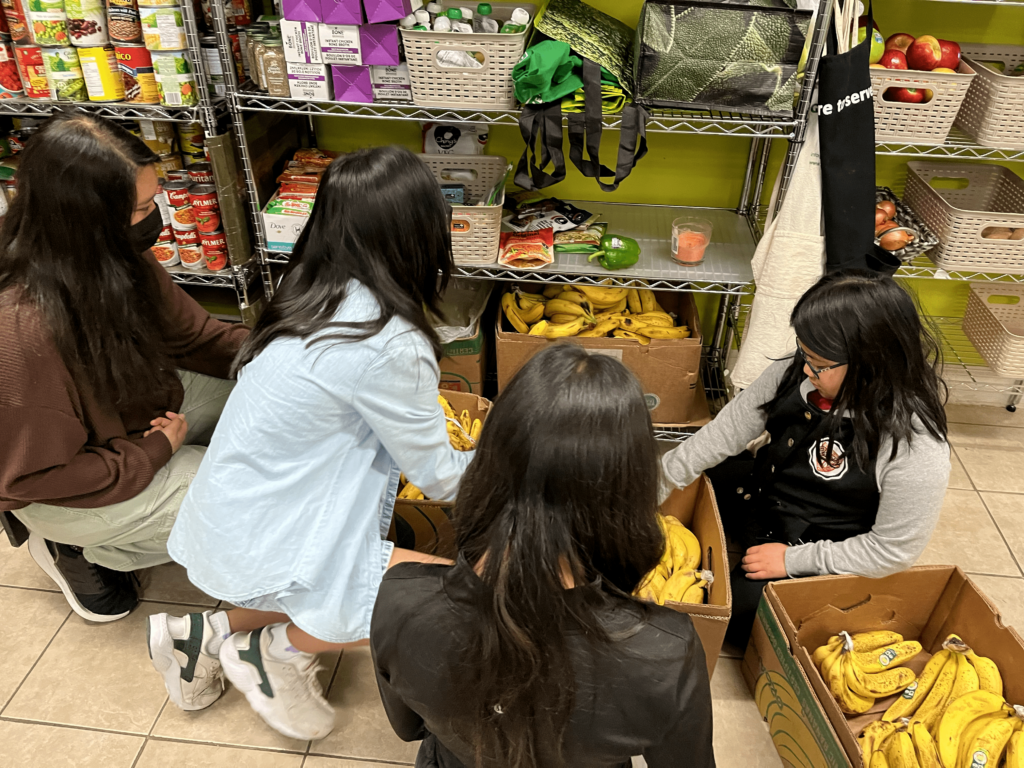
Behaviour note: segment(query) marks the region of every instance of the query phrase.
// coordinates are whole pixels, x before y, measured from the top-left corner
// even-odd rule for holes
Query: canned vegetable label
[[[175,241],[179,247],[191,247],[200,245],[200,234],[194,227],[190,229],[174,229],[174,237]]]
[[[178,252],[181,262],[185,267],[193,269],[202,269],[205,265],[205,260],[202,254],[201,247],[197,245],[192,247],[178,247]]]
[[[155,165],[158,177],[165,180],[168,171],[183,169],[182,162],[180,155],[176,154],[168,154],[170,155],[161,156]]]
[[[32,99],[51,99],[51,93],[48,78],[47,80],[41,48],[33,46],[17,46],[15,50],[15,57],[22,82],[25,88],[25,94]]]
[[[13,41],[19,43],[30,43],[30,36],[27,21],[27,17],[21,0],[0,0],[3,9],[3,13],[9,29],[10,35]]]
[[[196,163],[188,167],[188,172],[190,180],[195,184],[200,185],[211,185],[215,183],[211,164],[207,163]]]
[[[189,197],[194,212],[196,227],[201,232],[210,233],[220,228],[221,221],[218,201],[214,185],[195,185],[189,191]]]
[[[79,57],[90,102],[104,102],[121,101],[125,97],[123,81],[117,68],[115,53],[113,47],[103,47],[83,48],[79,49]]]
[[[43,49],[42,54],[50,89],[58,101],[73,102],[83,102],[88,99],[83,74],[79,61],[78,50],[72,47],[59,48]]]
[[[185,154],[199,154],[203,152],[204,146],[204,134],[203,129],[200,123],[196,122],[194,123],[179,123],[177,127],[180,149]]]
[[[123,83],[125,94],[124,101],[134,103],[155,104],[159,103],[159,93],[149,51],[143,45],[126,45],[115,47],[115,55]]]
[[[24,95],[24,90],[19,73],[13,46],[10,42],[3,41],[0,45],[0,99],[20,97]]]
[[[119,43],[142,43],[142,30],[138,6],[135,0],[108,0],[107,12],[108,16],[108,32],[110,40]]]
[[[28,16],[32,41],[38,46],[48,47],[69,45],[69,41],[66,16],[60,5],[54,10],[31,11],[32,6],[30,2]]]
[[[187,44],[181,11],[177,5],[165,8],[146,8],[141,13],[142,26],[145,45],[150,51],[177,51],[187,49]]]
[[[161,103],[166,106],[195,106],[198,102],[198,95],[196,90],[194,77],[189,60],[184,52],[153,52],[152,57]]]
[[[65,10],[67,17],[67,25],[72,44],[79,47],[102,46],[109,42],[107,31],[107,17],[103,0],[65,0]]]

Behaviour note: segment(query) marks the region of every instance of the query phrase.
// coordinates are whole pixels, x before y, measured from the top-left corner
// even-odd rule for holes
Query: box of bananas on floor
[[[400,547],[445,557],[455,557],[454,532],[450,522],[451,501],[425,499],[425,494],[403,475],[400,478],[398,494],[388,539]],[[473,450],[490,406],[490,401],[473,394],[442,390],[437,397],[444,412],[449,439],[453,447],[461,451]]]
[[[700,376],[701,340],[700,320],[692,296],[688,293],[652,291],[642,286],[632,287],[557,284],[547,286],[524,283],[512,287],[502,296],[496,331],[496,351],[499,389],[503,388],[528,359],[552,342],[570,340],[598,353],[615,356],[634,372],[643,387],[655,422],[665,424],[700,425],[710,420]]]
[[[1007,627],[977,586],[957,567],[931,566],[912,569],[878,581],[851,576],[793,580],[769,585],[745,662],[749,683],[754,678],[755,694],[782,757],[793,765],[880,768],[1024,768],[1024,643],[1015,631]],[[780,635],[787,643],[764,653]]]
[[[647,575],[637,590],[637,597],[690,615],[704,648],[709,674],[713,673],[724,640],[725,630],[731,615],[731,594],[728,575],[724,532],[712,487],[707,477],[703,476],[686,488],[675,490],[660,508],[661,522],[666,539],[666,550],[659,565]]]

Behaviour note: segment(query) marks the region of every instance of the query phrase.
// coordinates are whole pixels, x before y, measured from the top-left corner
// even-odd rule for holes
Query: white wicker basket
[[[983,146],[1010,149],[1024,149],[1024,76],[1014,76],[1010,74],[1016,67],[1024,62],[1024,46],[967,44],[962,47],[965,59],[977,72],[955,122],[979,144]],[[1005,66],[1003,73],[985,64],[994,61],[1002,62]]]
[[[993,165],[912,161],[908,164],[908,175],[904,200],[939,238],[940,244],[928,254],[938,266],[948,270],[1024,274],[1024,240],[989,239],[982,236],[989,227],[1002,227],[1014,230],[1024,228],[1024,180],[1005,167]],[[959,179],[967,182],[962,188],[955,188]]]
[[[492,2],[493,18],[501,24],[510,19],[513,9],[522,8],[530,13],[531,21],[526,30],[516,34],[450,33],[429,31],[401,30],[406,59],[408,65],[414,103],[420,106],[478,109],[514,109],[516,104],[511,74],[514,66],[523,55],[527,38],[533,28],[536,6],[526,3]],[[438,53],[445,50],[463,51],[478,54],[483,60],[481,68],[462,68],[442,67],[437,61]],[[441,0],[444,8],[461,7],[466,4],[458,0]]]
[[[452,239],[453,257],[456,264],[474,265],[496,263],[498,255],[505,188],[501,188],[495,205],[452,205]],[[486,200],[490,192],[505,174],[508,163],[507,159],[501,156],[469,155],[418,155],[429,168],[439,183],[454,183],[446,177],[448,170],[472,171],[475,177],[472,181],[457,181],[465,185],[467,201]]]
[[[1024,286],[1003,284],[972,283],[962,327],[965,334],[993,371],[1002,376],[1024,378]]]
[[[956,74],[909,70],[870,69],[875,113],[875,138],[877,142],[895,141],[918,144],[933,145],[942,144],[947,137],[975,75],[974,69],[962,61]],[[933,97],[926,103],[915,104],[884,100],[883,95],[891,88],[907,88],[931,91]]]

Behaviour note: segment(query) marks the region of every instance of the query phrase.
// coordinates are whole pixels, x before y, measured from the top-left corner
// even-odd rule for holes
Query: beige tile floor
[[[400,742],[392,733],[378,699],[366,650],[324,659],[323,683],[338,714],[338,729],[328,738],[314,744],[287,739],[266,727],[233,688],[208,711],[186,714],[168,703],[159,678],[149,665],[144,642],[144,622],[147,615],[164,610],[179,613],[214,606],[217,602],[192,587],[181,569],[173,565],[152,569],[145,577],[145,603],[127,619],[110,625],[88,625],[70,612],[63,598],[22,549],[14,551],[0,535],[0,768],[221,768],[383,768],[414,763],[416,746]],[[939,528],[920,562],[955,563],[965,569],[1000,608],[1007,623],[1024,632],[1024,414],[1011,414],[999,408],[950,406],[953,470]],[[740,673],[739,650],[726,648],[713,680],[716,758],[720,768],[774,768],[781,765]]]

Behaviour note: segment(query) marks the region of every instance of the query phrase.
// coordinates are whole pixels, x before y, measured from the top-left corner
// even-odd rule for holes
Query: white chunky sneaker
[[[285,736],[299,740],[316,740],[324,738],[333,730],[335,719],[334,709],[324,697],[317,675],[321,668],[317,665],[315,656],[303,653],[295,653],[293,658],[280,660],[268,652],[273,630],[284,631],[285,624],[242,633],[235,633],[225,640],[220,650],[220,659],[227,677],[233,685],[243,693],[254,710],[274,729]]]
[[[147,634],[150,657],[154,667],[162,676],[171,701],[183,710],[192,711],[204,709],[212,704],[223,694],[224,678],[220,661],[213,651],[219,640],[210,622],[211,610],[204,613],[192,613],[180,618],[170,616],[165,613],[149,616]]]

